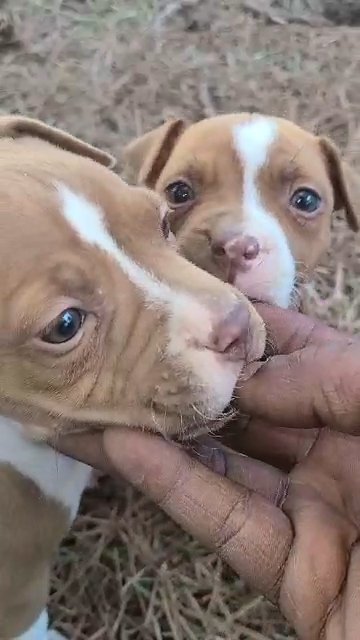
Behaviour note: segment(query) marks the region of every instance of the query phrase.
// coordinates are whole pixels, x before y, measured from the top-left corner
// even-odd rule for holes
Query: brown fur
[[[213,254],[211,247],[213,241],[224,229],[242,219],[243,211],[241,207],[243,168],[234,148],[232,130],[235,124],[246,122],[251,116],[247,114],[231,114],[210,118],[188,126],[182,119],[170,120],[161,126],[130,143],[124,152],[125,174],[139,184],[149,185],[166,198],[166,187],[178,180],[184,180],[194,188],[196,197],[191,206],[170,216],[171,226],[182,254],[195,264],[223,280],[227,279],[227,261]],[[360,178],[341,157],[338,149],[330,140],[316,136],[283,119],[277,119],[280,135],[272,147],[268,161],[261,170],[258,178],[261,195],[265,208],[277,218],[285,233],[295,260],[300,284],[309,277],[329,246],[332,215],[334,211],[343,210],[350,228],[359,231],[360,201]],[[322,193],[324,206],[320,216],[310,220],[299,220],[288,208],[289,191],[307,185]],[[239,429],[248,422],[236,417],[234,430],[238,439]],[[296,302],[301,311],[306,311],[300,290],[300,295]]]
[[[110,168],[114,167],[116,163],[115,157],[63,131],[37,120],[21,116],[13,115],[8,116],[1,116],[0,123],[0,137],[5,137],[14,139],[19,138],[23,139],[28,136],[32,138],[37,138],[45,141],[55,146],[81,156],[90,158],[99,163]]]
[[[59,159],[59,151],[43,142],[30,139],[21,141],[0,140],[0,215],[2,227],[0,253],[7,275],[0,293],[5,304],[0,304],[0,384],[1,388],[0,411],[28,423],[60,429],[82,429],[90,423],[152,424],[156,428],[164,419],[161,408],[157,413],[157,403],[167,409],[167,429],[178,429],[177,406],[183,406],[183,416],[192,402],[188,374],[176,375],[171,382],[171,397],[167,393],[162,378],[169,364],[156,361],[164,339],[160,333],[165,319],[159,311],[143,308],[141,295],[106,254],[83,245],[58,213],[56,194],[50,183],[54,177],[93,202],[100,202],[113,235],[133,258],[175,289],[182,288],[202,299],[213,297],[216,309],[232,300],[233,293],[180,257],[164,240],[159,231],[159,202],[156,196],[145,190],[127,187],[118,177],[92,162],[69,154]],[[101,315],[101,323],[92,327],[80,348],[57,361],[51,353],[34,347],[33,338],[42,327],[45,317],[56,315],[52,301],[62,297],[83,301],[91,311]],[[259,322],[253,310],[254,323]],[[122,311],[126,300],[126,314]]]
[[[183,255],[199,266],[222,279],[226,279],[224,264],[213,256],[210,250],[209,241],[224,224],[241,219],[242,213],[240,204],[242,168],[233,148],[232,127],[250,118],[249,114],[230,114],[207,119],[187,127],[182,120],[171,120],[157,129],[134,141],[124,150],[125,174],[136,176],[137,182],[155,187],[157,192],[164,194],[166,186],[178,179],[185,178],[195,187],[197,198],[192,207],[183,215],[173,217],[172,227]],[[263,168],[259,177],[264,205],[277,217],[285,232],[300,273],[309,275],[329,246],[332,211],[343,209],[350,227],[354,230],[359,229],[360,187],[360,178],[341,157],[338,149],[328,140],[311,134],[292,123],[278,118],[280,137],[274,145],[267,165]],[[302,224],[288,212],[287,198],[290,182],[292,187],[308,185],[319,189],[324,196],[325,206],[323,215]]]
[[[60,433],[114,424],[142,425],[157,431],[186,435],[197,427],[205,391],[202,374],[218,372],[220,385],[223,373],[231,371],[231,379],[246,361],[260,358],[264,348],[264,328],[261,320],[244,296],[192,265],[174,251],[161,232],[160,198],[146,189],[129,187],[113,173],[99,165],[111,163],[108,156],[63,133],[24,119],[0,119],[0,415],[17,420],[30,437],[47,439]],[[0,638],[8,637],[25,631],[45,606],[51,560],[69,520],[69,512],[53,500],[45,498],[33,483],[6,464],[0,463],[0,555],[2,562],[0,581]],[[175,308],[170,321],[167,309],[145,304],[143,294],[106,252],[81,240],[62,215],[60,198],[56,186],[60,183],[101,208],[111,236],[133,261],[175,292],[185,292],[191,302]],[[220,320],[238,307],[248,310],[249,322],[245,354],[232,359],[206,346]],[[74,347],[46,345],[41,339],[42,332],[63,310],[74,305],[88,313],[78,341]],[[168,342],[174,337],[180,352],[168,355]],[[199,356],[207,358],[205,366],[196,365]],[[211,401],[218,388],[212,383]]]
[[[44,608],[48,597],[50,569],[60,542],[67,530],[69,522],[69,515],[64,507],[43,495],[34,483],[27,478],[23,477],[9,465],[0,463],[0,548],[1,560],[0,583],[0,636],[2,640],[16,637],[30,626]]]
[[[50,568],[58,546],[68,527],[70,516],[66,508],[53,499],[46,497],[34,483],[7,463],[0,463],[0,554],[1,558],[0,585],[0,638],[5,639],[14,638],[25,631],[39,615],[44,608],[48,597]],[[50,145],[39,140],[45,140],[54,145],[55,159],[59,151],[55,147],[69,151],[68,158],[70,162],[78,155],[91,158],[108,167],[115,165],[112,156],[68,134],[37,121],[18,116],[0,117],[0,145],[2,153],[0,183],[1,212],[6,218],[9,234],[6,240],[6,230],[2,226],[1,243],[1,263],[6,271],[6,276],[2,278],[3,292],[1,317],[3,322],[0,341],[3,348],[7,343],[7,337],[11,329],[10,324],[12,289],[15,285],[15,274],[18,262],[28,269],[27,260],[32,257],[24,253],[23,248],[15,246],[27,223],[26,215],[31,215],[31,211],[45,204],[40,197],[44,187],[36,179],[36,154],[31,158],[31,151],[34,138],[40,141],[35,145],[50,150]],[[33,183],[29,189],[24,188],[24,174],[27,178],[33,174]],[[13,316],[15,323],[26,320],[22,314],[22,318]],[[46,165],[51,168],[52,159],[47,154]],[[12,206],[20,216],[20,220],[13,216]],[[15,248],[20,253],[12,254],[11,242]],[[4,321],[7,316],[8,323],[5,328]]]

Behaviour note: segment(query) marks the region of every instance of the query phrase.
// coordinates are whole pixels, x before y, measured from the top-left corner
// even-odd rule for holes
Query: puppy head
[[[329,245],[332,212],[343,208],[350,228],[357,231],[359,225],[357,209],[360,205],[360,180],[346,163],[341,160],[339,152],[329,140],[312,135],[290,122],[282,119],[248,114],[234,114],[210,118],[188,127],[180,120],[173,120],[135,141],[125,151],[125,161],[142,183],[152,187],[165,196],[172,211],[170,221],[182,253],[194,263],[235,286],[249,296],[286,307],[290,304],[295,285],[312,271]]]
[[[175,252],[168,239],[168,227],[161,199],[146,189],[128,186],[116,175],[100,164],[110,162],[110,157],[66,135],[25,120],[2,123],[0,118],[0,412],[26,425],[32,434],[46,437],[51,433],[111,424],[139,425],[164,432],[184,435],[206,420],[216,420],[229,402],[236,381],[245,363],[261,357],[264,347],[264,329],[261,320],[244,297],[234,289],[192,265]]]

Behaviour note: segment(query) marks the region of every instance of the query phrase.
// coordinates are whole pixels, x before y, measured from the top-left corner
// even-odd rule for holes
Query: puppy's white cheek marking
[[[9,464],[24,476],[32,480],[45,495],[56,500],[70,510],[71,518],[74,518],[77,512],[81,495],[89,479],[91,472],[91,468],[84,464],[69,458],[57,452],[45,444],[32,442],[24,436],[24,432],[20,424],[4,417],[0,416],[0,463]]]
[[[235,149],[244,166],[243,204],[245,217],[244,232],[264,240],[264,245],[271,243],[273,256],[276,260],[276,273],[275,280],[266,284],[272,298],[280,306],[285,307],[289,306],[294,285],[296,272],[294,259],[291,253],[285,234],[275,216],[265,209],[261,201],[260,195],[256,186],[256,181],[259,171],[266,163],[270,149],[278,134],[278,127],[276,121],[270,118],[262,117],[254,117],[251,121],[234,127],[233,138]]]

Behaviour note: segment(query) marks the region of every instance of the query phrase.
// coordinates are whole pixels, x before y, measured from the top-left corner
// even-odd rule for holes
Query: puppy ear
[[[131,142],[124,150],[123,155],[125,167],[125,178],[138,184],[142,184],[150,188],[154,188],[162,171],[172,152],[179,138],[185,130],[186,126],[185,122],[181,119],[172,119],[165,122],[164,124]]]
[[[0,137],[7,137],[16,138],[28,136],[38,138],[72,153],[89,158],[109,168],[113,168],[116,163],[115,157],[61,130],[34,119],[15,115],[0,116]]]
[[[344,209],[346,218],[349,227],[354,231],[358,231],[360,227],[360,177],[341,157],[340,152],[333,142],[326,138],[320,138],[320,144],[327,161],[330,178],[333,186],[335,201],[334,209],[339,210]]]

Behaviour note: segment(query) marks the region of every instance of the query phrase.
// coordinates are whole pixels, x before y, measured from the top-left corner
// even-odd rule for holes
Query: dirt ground
[[[173,0],[12,0],[7,4],[0,1],[1,110],[31,114],[65,128],[120,155],[122,144],[132,136],[160,123],[166,115],[179,113],[193,120],[218,112],[254,110],[285,116],[334,138],[353,165],[360,167],[360,31],[359,0],[339,2],[332,0]],[[183,533],[153,506],[126,486],[116,486],[107,479],[100,488],[85,495],[80,516],[59,554],[53,576],[51,610],[58,628],[73,640],[246,640],[281,640],[295,637],[274,608],[257,595],[249,593],[240,579]],[[335,325],[358,331],[360,324],[360,268],[358,240],[349,233],[341,219],[334,222],[333,248],[308,292],[313,312]]]

